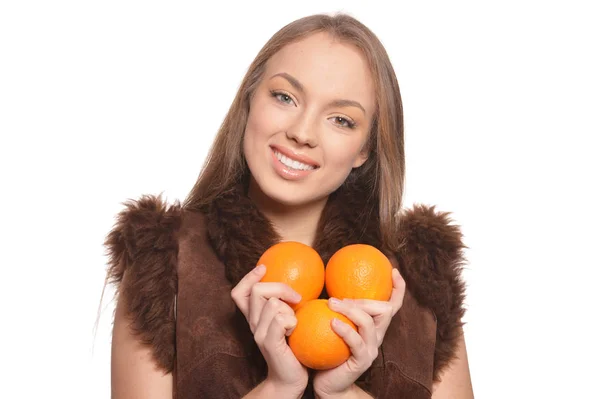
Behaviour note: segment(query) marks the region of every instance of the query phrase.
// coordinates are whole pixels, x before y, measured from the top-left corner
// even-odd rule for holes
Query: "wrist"
[[[269,398],[294,399],[300,398],[304,392],[306,388],[306,383],[304,386],[298,385],[287,385],[277,381],[267,378],[262,384],[263,386],[262,393],[265,398]]]
[[[315,388],[315,395],[317,399],[355,399],[366,398],[371,397],[367,394],[354,383],[345,390],[340,392],[336,392],[332,393],[322,392]]]

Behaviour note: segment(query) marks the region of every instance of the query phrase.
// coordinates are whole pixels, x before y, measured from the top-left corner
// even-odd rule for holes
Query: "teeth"
[[[294,160],[291,159],[282,154],[277,151],[274,151],[275,154],[278,160],[283,164],[290,168],[298,170],[311,170],[315,168],[314,166],[308,165],[298,161]]]

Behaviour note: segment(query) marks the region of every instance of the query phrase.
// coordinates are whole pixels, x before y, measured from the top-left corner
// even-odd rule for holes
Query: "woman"
[[[458,227],[449,225],[447,214],[437,214],[433,207],[417,206],[412,210],[401,212],[404,175],[403,109],[396,77],[384,48],[371,31],[351,17],[317,15],[294,21],[275,34],[260,52],[249,69],[220,130],[200,176],[185,203],[168,206],[160,198],[149,196],[128,203],[106,241],[110,257],[109,280],[117,285],[118,300],[115,315],[112,352],[112,385],[114,398],[251,398],[344,397],[413,398],[472,397],[462,326],[464,286],[460,278],[463,248]],[[265,269],[255,265],[262,252],[278,241],[298,241],[315,247],[325,262],[341,246],[359,242],[374,245],[388,254],[396,269],[393,274],[394,290],[389,302],[328,300],[332,309],[349,317],[359,328],[358,332],[332,325],[353,351],[350,360],[335,369],[316,373],[301,366],[285,342],[296,323],[294,312],[284,301],[298,301],[297,295],[288,285],[259,282]]]

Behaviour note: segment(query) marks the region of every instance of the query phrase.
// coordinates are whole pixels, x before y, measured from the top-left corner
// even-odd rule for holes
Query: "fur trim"
[[[116,223],[104,242],[108,257],[107,281],[115,285],[118,298],[126,303],[126,308],[132,319],[131,327],[134,333],[139,336],[142,343],[151,347],[158,366],[166,372],[172,372],[174,364],[175,342],[175,322],[174,303],[177,290],[177,260],[178,244],[176,235],[181,223],[181,208],[179,203],[169,207],[159,196],[146,195],[135,201],[131,200],[125,203],[125,209],[118,214]]]
[[[434,380],[438,379],[442,370],[453,358],[462,323],[464,294],[464,285],[460,276],[464,260],[461,250],[466,247],[461,242],[462,236],[458,227],[449,224],[449,213],[437,213],[434,208],[416,204],[412,209],[404,210],[400,232],[400,252],[390,255],[397,258],[401,274],[418,302],[433,311],[437,319],[437,336],[434,360]],[[254,267],[263,252],[278,241],[279,237],[271,224],[246,195],[244,185],[239,185],[224,193],[207,210],[208,235],[216,253],[226,266],[226,274],[233,286]],[[341,190],[331,195],[320,220],[314,247],[326,263],[336,250],[345,245],[356,243],[364,243],[380,247],[377,213],[374,208],[360,210],[358,201],[364,194],[359,187],[344,186]],[[366,201],[372,205],[378,201]],[[321,297],[326,297],[325,289]]]
[[[367,244],[381,248],[380,242],[379,219],[377,204],[379,200],[374,197],[366,201],[364,197],[369,192],[366,188],[347,181],[339,190],[330,195],[317,229],[317,234],[315,238],[315,248],[326,264],[336,251],[344,246],[359,243]]]
[[[116,285],[118,295],[126,301],[128,313],[132,316],[132,328],[144,344],[152,347],[157,364],[167,373],[173,370],[175,351],[175,324],[174,303],[177,290],[177,272],[178,234],[181,223],[181,205],[167,206],[160,197],[144,196],[137,201],[127,201],[105,243],[109,256],[108,281]],[[399,240],[403,244],[398,253],[393,254],[409,290],[420,304],[432,310],[437,320],[436,344],[434,359],[434,379],[438,381],[441,372],[453,358],[461,331],[465,287],[460,275],[464,264],[462,235],[458,226],[450,224],[449,213],[437,212],[433,206],[415,205],[413,209],[403,211]],[[264,251],[280,239],[273,226],[246,195],[245,185],[241,183],[227,191],[205,209],[208,238],[216,254],[226,266],[226,276],[233,286],[254,267]],[[365,194],[361,188],[347,185],[330,196],[318,226],[315,248],[326,263],[334,252],[343,246],[355,243],[366,243],[380,248],[379,222],[375,208],[376,200],[368,201],[365,209],[360,209],[359,199]]]
[[[458,339],[461,335],[462,319],[465,312],[463,305],[465,294],[465,285],[461,278],[462,267],[466,261],[462,251],[466,247],[462,242],[462,235],[458,226],[450,224],[449,212],[435,212],[435,206],[415,205],[413,209],[405,212],[402,219],[401,238],[404,242],[404,247],[398,255],[400,271],[407,285],[420,304],[431,309],[437,318],[437,328],[434,361],[434,380],[439,381],[440,373],[454,357]]]
[[[234,285],[255,266],[263,252],[272,245],[281,240],[270,222],[258,209],[250,199],[246,196],[244,187],[236,186],[223,193],[218,200],[213,202],[208,208],[207,229],[210,242],[220,259],[226,266],[226,275],[229,281]]]
[[[217,254],[226,266],[227,277],[233,285],[237,284],[256,264],[262,254],[281,239],[270,222],[246,195],[247,184],[241,183],[224,193],[205,210],[207,217],[207,228],[210,241]],[[357,243],[364,243],[378,246],[379,238],[377,213],[371,205],[364,209],[360,209],[362,202],[356,194],[357,187],[346,186],[331,195],[326,205],[318,227],[314,246],[326,265],[331,256],[342,246]]]

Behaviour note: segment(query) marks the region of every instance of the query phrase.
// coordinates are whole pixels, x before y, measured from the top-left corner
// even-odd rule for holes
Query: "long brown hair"
[[[397,78],[385,49],[373,32],[355,18],[345,14],[328,15],[318,14],[299,19],[285,26],[274,35],[260,51],[250,66],[219,130],[197,181],[184,203],[185,209],[201,209],[213,202],[223,191],[240,181],[248,172],[243,150],[243,137],[249,113],[251,99],[263,76],[267,61],[284,46],[318,32],[327,32],[335,39],[357,46],[364,54],[372,71],[376,100],[376,109],[367,146],[369,158],[361,167],[351,173],[352,180],[363,181],[375,194],[371,197],[379,200],[378,213],[380,224],[382,245],[387,248],[396,248],[399,219],[402,203],[405,175],[405,164],[402,103]],[[365,196],[365,201],[371,200]]]

